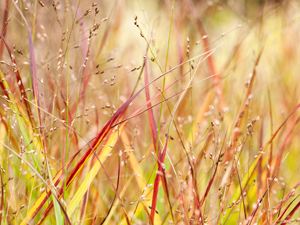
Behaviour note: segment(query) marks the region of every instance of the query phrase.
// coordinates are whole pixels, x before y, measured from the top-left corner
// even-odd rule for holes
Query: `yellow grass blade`
[[[98,160],[96,160],[93,166],[88,174],[76,192],[72,199],[68,205],[67,210],[68,215],[71,215],[79,204],[82,198],[90,186],[91,182],[92,182],[99,171],[101,167],[101,166]],[[124,125],[123,123],[118,130],[112,133],[103,148],[98,155],[99,158],[102,164],[105,160],[106,160],[108,155],[111,151],[112,150],[111,146],[114,146],[117,141],[119,137],[119,133],[121,133],[124,128],[125,123]]]

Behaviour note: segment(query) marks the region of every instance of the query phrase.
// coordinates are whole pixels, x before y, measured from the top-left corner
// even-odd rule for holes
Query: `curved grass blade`
[[[91,183],[101,168],[101,165],[97,159],[90,171],[86,176],[84,180],[72,198],[72,199],[68,205],[67,210],[68,214],[71,215],[79,204],[82,198],[88,189]],[[114,146],[117,141],[119,137],[119,133],[122,133],[123,129],[124,129],[125,123],[119,127],[118,131],[116,131],[111,134],[106,142],[101,149],[98,154],[98,157],[102,163],[105,161],[109,153],[110,153],[112,149],[113,148],[109,146]]]
[[[110,130],[113,125],[122,114],[124,113],[128,106],[134,99],[143,89],[139,91],[122,105],[112,117],[106,124],[97,136],[96,138],[90,146],[89,144],[89,148],[87,151],[74,168],[67,179],[67,187],[69,186],[78,174],[83,168],[87,162],[94,153],[95,150],[100,144],[103,140],[108,134]],[[36,215],[42,207],[47,200],[51,194],[52,193],[46,193],[46,191],[44,191],[30,210],[26,217],[28,221],[31,221]],[[62,174],[62,168],[56,175],[53,180],[53,182],[55,186],[60,182]],[[67,167],[68,168],[69,168],[70,162],[69,160]]]
[[[292,204],[300,195],[299,193],[296,197],[296,198],[293,199],[289,204],[283,211],[279,217],[278,217],[274,223],[275,224],[281,223],[278,221],[280,221],[289,208]]]
[[[279,210],[283,205],[294,193],[296,189],[300,186],[300,182],[298,182],[287,194],[280,202],[275,208],[272,214],[272,217],[274,217]]]
[[[293,209],[287,216],[284,220],[282,224],[283,225],[287,225],[285,224],[289,223],[290,218],[293,216],[296,211],[300,206],[300,202],[297,203],[297,204]]]
[[[67,210],[68,215],[71,215],[79,204],[84,195],[88,190],[88,187],[89,189],[91,183],[97,174],[101,167],[101,165],[98,160],[96,160],[93,166],[88,174],[86,175],[84,180],[81,184],[72,198],[72,199],[68,205]],[[114,146],[116,142],[118,139],[118,132],[113,132],[108,138],[108,139],[101,149],[98,154],[98,158],[102,164],[105,161],[109,153],[110,153],[112,149],[110,146]],[[48,207],[42,217],[38,223],[39,224],[41,224],[46,218],[52,209],[53,207],[53,201]],[[60,189],[59,193],[59,197],[60,197],[64,190]],[[67,181],[67,188],[69,188],[71,183]],[[123,126],[119,129],[123,130]]]

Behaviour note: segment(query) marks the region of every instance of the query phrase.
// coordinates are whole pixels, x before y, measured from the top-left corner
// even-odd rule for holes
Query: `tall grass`
[[[284,224],[299,223],[299,145],[300,98],[299,79],[299,5],[298,1],[210,1],[93,1],[7,1],[0,2],[0,85],[1,89],[0,108],[0,224],[266,224]]]

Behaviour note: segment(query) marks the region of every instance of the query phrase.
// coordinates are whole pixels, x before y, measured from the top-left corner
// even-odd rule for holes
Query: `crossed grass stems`
[[[42,112],[53,118],[69,129],[66,133],[66,140],[70,140],[68,138],[71,132],[73,132],[79,137],[83,139],[87,144],[89,150],[86,153],[86,158],[83,157],[81,161],[75,166],[71,175],[78,175],[83,166],[87,161],[87,159],[93,156],[94,158],[92,166],[97,165],[97,161],[105,173],[108,180],[120,204],[127,222],[130,223],[133,221],[129,217],[118,191],[119,179],[119,173],[117,188],[113,183],[101,161],[101,152],[106,145],[102,146],[100,151],[98,153],[95,151],[102,141],[109,142],[112,133],[110,133],[113,128],[121,134],[120,127],[127,123],[128,121],[145,112],[149,113],[150,126],[155,127],[155,120],[151,114],[152,110],[155,106],[160,105],[162,110],[162,103],[178,95],[179,97],[172,112],[168,103],[167,104],[170,115],[168,125],[165,142],[162,146],[162,151],[159,151],[159,138],[155,137],[156,132],[152,132],[151,134],[155,151],[154,154],[157,162],[158,170],[156,177],[162,180],[164,191],[168,201],[169,211],[174,222],[178,216],[173,214],[170,196],[169,188],[166,179],[164,160],[163,160],[167,153],[167,149],[168,141],[171,137],[169,133],[172,123],[176,129],[177,125],[174,119],[177,110],[188,89],[193,87],[196,83],[192,83],[195,74],[200,63],[209,58],[216,48],[205,52],[204,54],[188,60],[184,63],[177,66],[145,85],[122,105],[113,115],[96,138],[92,140],[92,144],[81,136],[79,132],[72,126],[74,119],[70,125],[68,120],[61,119],[48,112],[41,107],[38,98],[39,94],[38,83],[37,76],[33,45],[31,41],[31,32],[27,23],[29,39],[30,65],[33,87],[33,95],[35,99],[35,104],[29,98],[24,98],[22,103],[25,105],[26,112],[31,111],[31,107],[35,108],[38,118],[38,122],[40,135],[40,140],[36,139],[43,150],[42,154],[45,158],[45,163],[48,167],[47,170],[50,180],[50,186],[41,175],[41,171],[37,171],[28,161],[9,146],[2,142],[1,143],[29,166],[47,187],[44,192],[55,197],[54,203],[58,203],[60,205],[55,206],[55,213],[56,221],[61,221],[62,215],[59,215],[61,208],[65,216],[65,217],[70,224],[71,222],[66,211],[68,207],[64,206],[66,200],[59,200],[59,196],[66,192],[74,177],[68,179],[62,179],[66,181],[59,191],[54,188],[62,178],[66,172],[67,168],[71,165],[71,162],[62,164],[62,168],[58,173],[61,177],[54,182],[57,176],[56,176],[51,179],[51,174],[47,156],[47,149],[43,141],[48,135],[42,131],[46,128],[42,125],[41,114]],[[182,204],[182,210],[174,210],[182,217],[184,222],[187,222],[197,220],[202,223],[207,222],[207,216],[204,215],[205,213],[201,208],[209,196],[210,190],[219,178],[216,178],[219,165],[223,162],[222,169],[227,170],[230,168],[231,180],[225,189],[220,187],[222,195],[220,195],[221,207],[218,217],[213,217],[215,220],[220,221],[221,214],[225,212],[225,223],[234,212],[234,210],[239,204],[245,223],[249,224],[256,218],[259,207],[271,187],[271,185],[275,179],[281,164],[284,160],[279,165],[273,174],[268,174],[271,180],[261,198],[258,199],[257,207],[253,207],[252,213],[247,212],[246,207],[244,191],[251,177],[256,170],[256,166],[262,163],[261,160],[263,154],[268,147],[272,144],[273,140],[290,117],[293,116],[299,104],[292,113],[287,118],[269,140],[256,157],[255,161],[250,167],[243,179],[241,179],[238,162],[239,157],[241,157],[244,146],[248,138],[252,136],[254,131],[254,125],[257,120],[254,120],[247,124],[247,134],[244,139],[242,138],[241,144],[237,146],[234,144],[228,148],[227,153],[225,150],[225,142],[227,135],[227,130],[225,133],[221,147],[217,147],[216,156],[210,153],[208,155],[203,147],[202,157],[211,159],[213,163],[210,170],[209,181],[206,187],[204,195],[200,198],[197,188],[194,189],[195,194],[194,198],[195,210],[186,206],[182,184],[184,182],[179,178],[182,174],[179,175],[175,168],[176,165],[171,166],[173,171],[176,176],[176,180],[180,188],[176,195],[180,196],[180,200]],[[118,120],[122,118],[125,111],[129,105],[143,90],[147,91],[149,89],[149,85],[175,70],[183,66],[183,64],[188,64],[191,69],[169,85],[153,97],[150,100],[150,96],[147,97],[147,102],[141,107],[130,117],[121,121]],[[291,203],[284,209],[280,212],[283,205],[287,200],[293,196],[294,190],[298,187],[298,183],[283,199],[281,203],[277,205],[276,209],[269,216],[269,222],[278,213],[275,223],[279,222],[284,224],[290,222],[297,221],[296,219],[292,220],[291,217],[295,212],[299,205],[294,206],[287,216],[282,220],[285,212],[291,207]],[[177,134],[183,149],[184,149],[190,170],[191,181],[193,187],[196,187],[198,183],[195,168],[193,156],[186,148],[182,137],[179,131],[177,129]],[[186,75],[190,75],[189,82],[183,90],[167,98],[163,93],[170,87],[171,87]],[[251,101],[250,94],[247,94],[241,108],[240,112],[237,117],[238,127],[242,127],[243,123],[246,121],[244,115],[249,109],[250,99]],[[8,91],[9,85],[7,84],[1,87],[7,93],[4,98],[10,103],[12,109],[16,112],[21,112],[19,108],[23,107]],[[223,199],[227,195],[235,174],[237,175],[238,183],[235,193],[229,202],[233,202],[228,205],[228,210],[224,211],[226,204]],[[207,133],[209,133],[207,142],[212,139],[217,138],[216,130],[218,130],[218,124],[212,123]],[[261,51],[257,58],[252,74],[251,80],[248,89],[248,93],[251,93],[252,85],[253,85],[256,71],[255,68],[258,64],[263,51]],[[154,212],[156,212],[156,204],[152,200],[151,212],[149,215],[146,207],[144,210],[148,215],[150,223],[154,222]],[[21,114],[16,114],[18,118],[19,124],[23,123],[28,124],[25,117]],[[147,61],[144,61],[143,67],[140,71],[140,76],[144,70],[145,76],[148,72],[147,65]],[[197,57],[204,57],[198,62],[196,67],[190,65]],[[153,105],[149,105],[153,100],[162,95],[162,100]],[[2,198],[1,209],[4,209],[4,185],[2,185]],[[32,220],[34,213],[29,213],[23,221]],[[154,53],[152,52],[151,60],[158,65],[158,61],[156,58]],[[32,141],[29,141],[31,133],[28,133],[26,141],[31,148]],[[143,202],[139,200],[134,210],[137,211],[139,203],[146,206]],[[159,186],[159,182],[155,182],[153,189],[158,189]],[[217,86],[214,85],[205,92],[209,93]],[[31,121],[32,128],[37,128],[35,121]],[[290,128],[293,129],[298,122],[299,118]],[[17,77],[17,75],[16,66],[12,69]],[[232,166],[228,166],[230,159],[233,159]],[[44,214],[40,222],[42,222],[48,214]],[[147,40],[141,30],[141,36],[147,41]],[[212,74],[209,78],[218,76],[218,74]],[[240,132],[239,131],[234,133],[237,138]],[[219,146],[220,143],[214,141],[215,146]],[[82,20],[83,16],[79,16],[78,21]],[[147,42],[147,49],[150,48],[150,44]],[[103,221],[107,218],[113,214],[108,214]],[[223,96],[221,92],[221,95],[216,94],[215,97]],[[66,57],[68,54],[63,54],[62,58]],[[68,106],[69,102],[65,100],[66,106]],[[24,93],[24,88],[19,91]],[[162,129],[159,125],[158,132]],[[229,152],[233,152],[235,153],[232,156]],[[19,81],[23,82],[19,75]],[[83,95],[82,93],[79,98],[83,101],[81,98]],[[114,211],[111,207],[109,212]],[[93,34],[90,34],[90,38],[92,38]],[[86,66],[86,61],[82,64]],[[144,107],[148,107],[142,111],[141,111]],[[156,170],[152,169],[152,174]],[[22,20],[26,21],[25,16]],[[6,40],[5,39],[2,35],[2,40]],[[69,115],[68,109],[66,115]],[[77,156],[80,151],[74,155]],[[199,161],[195,162],[199,165]],[[37,206],[41,208],[41,204]],[[87,208],[86,204],[83,208]],[[138,20],[135,17],[135,22]],[[170,157],[167,157],[171,162]],[[81,68],[84,70],[85,66]],[[27,107],[29,103],[30,108]],[[61,98],[65,99],[62,95]],[[75,158],[71,158],[71,161]],[[214,222],[212,220],[208,222]],[[156,215],[157,217],[161,215]],[[208,106],[209,104],[204,105]]]

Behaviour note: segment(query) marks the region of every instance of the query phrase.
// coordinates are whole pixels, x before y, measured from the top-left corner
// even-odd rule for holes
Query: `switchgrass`
[[[288,224],[300,222],[299,207],[299,122],[300,93],[299,84],[299,1],[239,1],[235,3],[231,1],[94,1],[7,1],[0,2],[0,77],[1,81],[0,136],[1,183],[0,224],[266,224]]]

